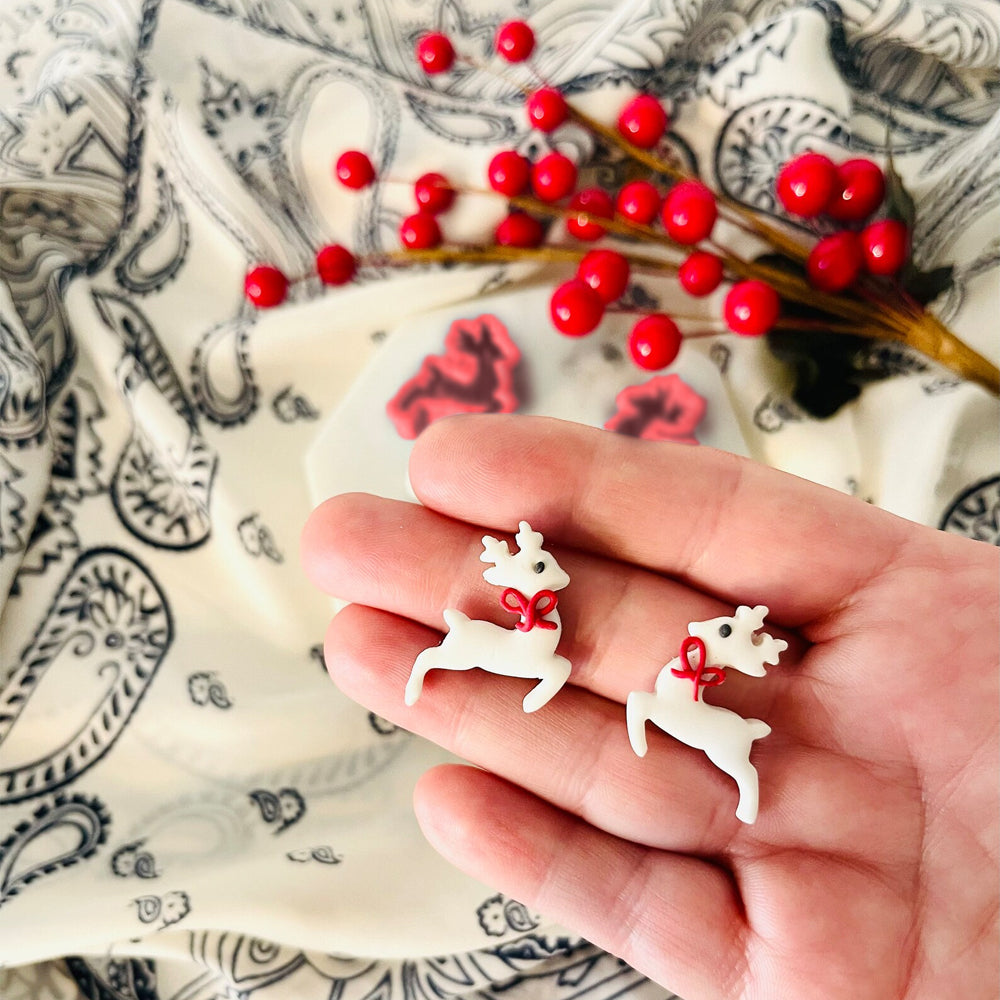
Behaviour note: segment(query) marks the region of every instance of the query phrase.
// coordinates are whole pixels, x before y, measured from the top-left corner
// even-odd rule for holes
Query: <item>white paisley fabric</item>
[[[521,904],[453,871],[426,846],[411,814],[412,783],[442,752],[349,702],[328,683],[319,649],[332,607],[304,581],[297,560],[298,532],[313,504],[337,489],[360,488],[406,497],[406,441],[386,417],[386,404],[459,320],[502,325],[525,361],[516,408],[602,424],[614,412],[616,392],[641,380],[625,359],[618,325],[571,344],[548,329],[545,301],[554,277],[527,267],[363,269],[356,284],[335,292],[303,279],[280,309],[256,314],[241,294],[246,269],[261,260],[306,277],[317,246],[340,241],[360,253],[396,248],[399,219],[411,210],[406,184],[385,183],[355,195],[335,185],[330,164],[346,146],[368,149],[384,177],[407,179],[434,167],[475,188],[492,153],[511,146],[536,154],[556,143],[609,188],[621,182],[622,162],[576,127],[550,136],[528,131],[515,78],[483,69],[497,23],[518,16],[535,26],[537,70],[606,121],[636,89],[661,95],[672,111],[669,151],[729,195],[776,215],[771,192],[777,164],[803,148],[883,158],[887,142],[918,207],[914,251],[922,268],[954,264],[953,282],[932,306],[965,339],[996,361],[1000,247],[1000,7],[985,0],[848,0],[799,4],[786,0],[176,0],[3,0],[0,12],[0,998],[107,1000],[410,1000],[483,996],[501,987],[510,998],[662,998],[667,992]],[[869,383],[830,418],[816,419],[793,399],[787,370],[764,346],[721,335],[687,343],[673,371],[708,404],[694,436],[866,498],[910,518],[997,544],[1000,507],[997,400],[902,349],[869,351]],[[412,59],[413,40],[430,27],[444,30],[475,60],[443,78],[422,76]],[[464,198],[444,223],[452,239],[484,239],[503,208],[484,198]],[[643,278],[627,294],[669,307],[673,289]]]

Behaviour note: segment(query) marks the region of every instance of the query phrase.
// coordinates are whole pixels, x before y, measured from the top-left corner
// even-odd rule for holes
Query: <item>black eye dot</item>
[[[724,624],[719,627],[719,634],[722,638],[726,638],[730,636],[732,632],[732,627],[728,624]]]
[[[541,561],[533,564],[533,569],[536,574],[539,574],[543,572],[545,568],[545,563]]]

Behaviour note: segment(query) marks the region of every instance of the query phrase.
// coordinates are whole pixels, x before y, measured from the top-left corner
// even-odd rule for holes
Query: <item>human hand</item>
[[[345,693],[377,713],[440,744],[483,769],[449,764],[429,771],[415,789],[416,814],[429,841],[458,867],[570,928],[689,1000],[724,998],[895,1000],[996,997],[998,945],[998,552],[990,546],[924,528],[807,482],[708,448],[642,442],[549,419],[480,416],[439,421],[417,440],[410,479],[425,507],[359,495],[338,496],[316,509],[303,534],[303,563],[317,586],[353,603],[333,619],[325,647],[330,674]],[[774,731],[752,749],[761,789],[759,818],[752,827],[735,819],[736,786],[704,756],[649,727],[649,754],[641,760],[630,749],[623,705],[630,690],[649,690],[661,666],[675,654],[688,622],[731,613],[737,603],[768,605],[767,630],[790,644],[763,680],[734,674],[705,699],[767,722]],[[558,650],[574,664],[570,682],[539,712],[525,716],[520,701],[532,682],[472,672],[433,671],[416,706],[404,707],[403,691],[416,654],[441,641],[442,609],[458,607],[475,617],[503,620],[479,561],[483,528],[507,537],[522,517],[541,532],[572,580],[559,602],[564,629]]]

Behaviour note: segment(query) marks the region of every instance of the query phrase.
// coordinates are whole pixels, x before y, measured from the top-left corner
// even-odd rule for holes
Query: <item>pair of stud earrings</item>
[[[768,608],[740,606],[733,615],[690,623],[677,655],[660,670],[652,691],[632,691],[626,701],[626,723],[631,747],[640,758],[647,753],[645,725],[648,720],[684,744],[704,751],[712,762],[736,781],[740,793],[736,816],[744,823],[754,823],[759,808],[758,775],[749,759],[752,742],[771,733],[768,724],[704,702],[703,689],[723,683],[727,666],[754,677],[765,676],[767,665],[775,665],[788,643],[761,631]],[[543,536],[523,520],[515,537],[517,551],[511,554],[507,542],[485,535],[480,561],[490,564],[483,574],[487,582],[502,588],[500,606],[519,617],[513,630],[472,618],[453,608],[442,613],[448,630],[442,643],[421,652],[416,658],[405,691],[405,703],[412,706],[420,696],[426,674],[433,669],[464,670],[479,668],[497,674],[539,680],[523,699],[524,712],[534,712],[546,704],[565,684],[571,673],[570,661],[556,652],[562,630],[557,593],[568,585],[570,577],[543,546]]]

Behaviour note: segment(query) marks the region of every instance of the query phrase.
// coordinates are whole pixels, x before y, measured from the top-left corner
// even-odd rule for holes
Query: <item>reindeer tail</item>
[[[443,618],[450,631],[468,622],[469,620],[468,616],[456,609],[445,609],[443,612]]]
[[[750,732],[752,741],[765,737],[773,731],[768,724],[758,719],[746,719],[745,722]]]

